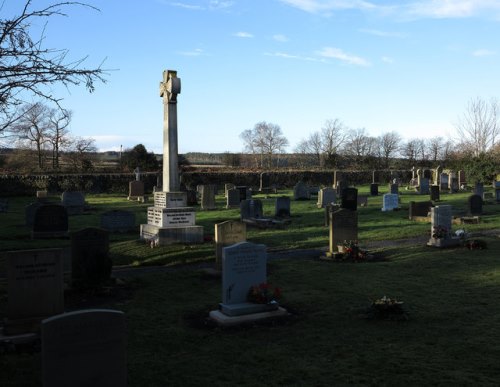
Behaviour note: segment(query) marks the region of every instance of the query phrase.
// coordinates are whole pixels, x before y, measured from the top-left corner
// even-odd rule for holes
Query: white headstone
[[[384,194],[383,197],[383,206],[382,211],[393,211],[393,210],[398,208],[399,206],[399,196],[396,194]]]

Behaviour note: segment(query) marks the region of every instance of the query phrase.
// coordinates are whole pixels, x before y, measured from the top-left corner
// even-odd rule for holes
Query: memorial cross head
[[[177,72],[175,71],[167,70],[163,72],[163,80],[160,84],[160,97],[163,97],[166,103],[177,103],[177,94],[181,94],[181,83],[180,78],[177,77]]]

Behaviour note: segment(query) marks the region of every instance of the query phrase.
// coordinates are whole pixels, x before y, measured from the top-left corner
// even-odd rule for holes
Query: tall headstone
[[[439,201],[440,199],[440,189],[439,185],[431,185],[430,188],[430,200],[435,201]]]
[[[482,213],[483,201],[482,196],[475,194],[468,197],[468,205],[467,210],[468,208],[468,214],[472,216],[477,216],[482,215]]]
[[[225,195],[226,199],[228,195],[228,190],[233,189],[237,188],[236,187],[233,183],[227,183],[224,185]]]
[[[67,208],[68,215],[76,215],[84,213],[85,201],[85,197],[83,193],[78,191],[66,191],[62,193],[61,200],[61,204]]]
[[[271,189],[271,181],[270,174],[266,172],[262,172],[260,175],[260,184],[259,191],[263,193],[269,193]]]
[[[480,182],[477,182],[474,187],[474,194],[482,197],[484,193],[484,184]]]
[[[383,197],[383,204],[382,211],[392,211],[399,208],[399,195],[395,194],[384,194]]]
[[[437,247],[444,247],[455,246],[459,244],[459,239],[451,236],[452,216],[452,205],[442,205],[431,208],[431,236],[427,244],[427,245]]]
[[[356,241],[358,238],[358,212],[347,209],[341,208],[330,213],[329,244],[329,252],[331,253],[338,252],[338,246],[343,244],[346,241]]]
[[[430,187],[428,178],[423,177],[420,181],[419,192],[422,195],[429,195],[430,192],[429,187]]]
[[[282,218],[286,218],[291,216],[291,214],[290,197],[286,196],[276,197],[275,208],[275,217]]]
[[[84,387],[88,386],[97,387],[106,387],[110,386],[121,387],[127,387],[126,348],[126,330],[124,313],[120,311],[100,309],[91,309],[65,313],[43,320],[41,325],[42,377],[42,386],[47,387]]]
[[[440,176],[440,190],[443,191],[447,190],[448,189],[449,181],[449,174],[445,173],[441,173]]]
[[[318,198],[317,207],[320,208],[324,208],[327,204],[334,203],[336,200],[336,191],[332,188],[324,188],[319,190],[318,194]]]
[[[294,186],[293,193],[294,191],[294,200],[310,200],[310,191],[308,185],[304,183],[306,182],[300,181]]]
[[[459,170],[458,173],[458,184],[460,189],[461,189],[467,185],[467,183],[465,175],[465,171],[461,170]]]
[[[340,207],[342,208],[351,210],[356,211],[358,202],[357,199],[358,194],[358,190],[355,188],[346,188],[342,190],[341,202]]]
[[[180,179],[178,169],[178,147],[177,124],[177,97],[181,90],[181,82],[176,71],[166,70],[163,74],[163,80],[160,84],[160,95],[163,99],[164,107],[163,132],[163,192],[155,192],[155,207],[148,207],[148,224],[140,224],[140,238],[146,240],[155,239],[159,245],[166,245],[176,243],[201,243],[203,239],[203,226],[195,226],[195,212],[193,208],[187,206],[187,197],[186,192],[180,192]]]
[[[140,200],[140,201],[144,199],[144,182],[135,180],[129,182],[129,191],[128,200]]]
[[[440,180],[441,170],[441,166],[438,165],[434,171],[433,181],[433,185],[438,185],[436,186],[440,187]]]
[[[97,228],[85,228],[71,234],[72,279],[72,286],[80,288],[92,288],[100,286],[110,279],[112,267],[112,262],[109,256],[109,232],[105,230]]]
[[[240,202],[244,200],[250,200],[252,197],[252,192],[250,188],[246,186],[238,186],[235,188],[239,191],[240,195],[240,199],[239,197]]]
[[[389,185],[389,193],[392,194],[399,194],[399,185],[396,183],[392,183],[390,184]]]
[[[226,201],[226,207],[227,209],[234,208],[239,208],[240,206],[240,192],[238,189],[234,188],[233,189],[229,189],[227,192]]]
[[[215,200],[215,186],[213,185],[202,185],[201,194],[201,208],[204,210],[212,210],[216,209]]]
[[[373,196],[378,196],[378,192],[379,192],[378,188],[378,184],[376,183],[372,183],[370,186],[370,195]]]
[[[64,293],[62,249],[42,249],[38,250],[27,250],[6,252],[7,274],[7,290],[8,298],[7,317],[5,329],[7,334],[12,334],[36,331],[40,321],[44,318],[64,312]]]
[[[224,222],[215,224],[215,233],[216,255],[216,265],[221,269],[222,261],[222,248],[233,244],[246,241],[246,224],[242,222],[238,221],[226,221]]]
[[[263,210],[262,201],[258,199],[251,199],[249,200],[245,200],[240,203],[240,217],[243,222],[246,219],[259,219],[263,217]]]

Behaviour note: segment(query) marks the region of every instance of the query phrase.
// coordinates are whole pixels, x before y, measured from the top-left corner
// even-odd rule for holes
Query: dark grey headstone
[[[226,208],[239,208],[240,204],[240,192],[239,190],[234,188],[235,189],[230,189],[227,191],[226,202]]]
[[[399,194],[399,186],[396,182],[396,184],[392,183],[390,184],[389,185],[389,193],[392,194]]]
[[[279,218],[290,217],[291,215],[291,210],[290,212],[291,204],[290,197],[286,196],[276,197],[275,208],[275,217],[281,217]]]
[[[259,191],[266,191],[270,190],[271,186],[271,179],[269,173],[264,172],[260,174],[260,184]]]
[[[348,209],[354,211],[358,210],[357,209],[357,202],[358,190],[354,188],[346,188],[342,191],[341,200],[341,208]]]
[[[348,188],[348,182],[345,180],[338,180],[336,183],[336,187],[337,195],[340,197],[342,197],[343,193],[344,190]]]
[[[330,213],[330,229],[329,236],[330,252],[335,252],[339,250],[337,246],[343,244],[344,241],[356,241],[358,238],[358,215],[357,211],[342,208]]]
[[[299,181],[294,187],[294,200],[310,200],[310,191],[308,185],[306,184],[302,181]]]
[[[111,210],[101,214],[101,228],[110,232],[127,232],[135,229],[135,215],[133,212],[124,210]]]
[[[44,204],[37,208],[35,214],[33,222],[32,235],[32,239],[43,238],[51,238],[64,237],[68,235],[68,216],[66,208],[64,206],[56,204]]]
[[[479,182],[475,184],[474,189],[474,194],[482,197],[484,193],[484,184]]]
[[[240,194],[240,202],[243,200],[250,200],[252,197],[252,191],[246,186],[237,186],[236,189],[238,189]]]
[[[373,196],[378,196],[378,184],[376,183],[372,183],[370,186],[370,195]]]
[[[475,194],[468,197],[468,214],[472,216],[477,216],[482,215],[482,212],[483,200],[481,196]]]
[[[420,194],[425,195],[429,195],[430,193],[429,184],[429,179],[427,178],[421,178],[420,181],[420,186],[419,190]]]
[[[411,220],[415,217],[428,217],[432,207],[433,207],[433,203],[431,201],[427,201],[419,202],[411,201],[409,204],[409,219]]]
[[[25,225],[30,228],[33,226],[36,211],[42,204],[43,203],[37,201],[30,204],[25,207]]]
[[[440,199],[440,187],[437,185],[431,185],[430,188],[430,199],[433,201],[439,201]]]
[[[201,208],[204,210],[211,210],[216,209],[215,200],[215,192],[216,190],[215,185],[202,185],[201,188]]]
[[[240,202],[240,214],[241,220],[248,219],[258,219],[263,217],[263,212],[262,201],[258,199],[251,199],[249,200],[245,200]]]
[[[78,231],[71,234],[72,275],[72,286],[82,288],[91,288],[100,286],[106,282],[110,278],[112,266],[112,262],[109,256],[109,235],[108,231],[97,228],[87,228]]]
[[[136,181],[130,181],[129,184],[129,192],[128,199],[131,200],[136,200],[139,198],[144,196],[144,182],[135,180]]]
[[[89,387],[125,387],[127,383],[126,354],[126,330],[124,313],[116,310],[90,309],[61,314],[42,321],[41,330],[42,356],[42,379],[44,387]]]
[[[62,195],[61,200],[61,204],[67,208],[68,215],[76,215],[84,213],[85,203],[85,197],[83,193],[78,191],[65,191]]]

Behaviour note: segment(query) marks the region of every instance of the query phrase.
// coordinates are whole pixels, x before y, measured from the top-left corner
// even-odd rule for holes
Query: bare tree
[[[56,84],[61,84],[65,86],[84,84],[91,93],[94,89],[96,81],[105,82],[103,69],[99,66],[95,68],[87,68],[82,66],[86,58],[74,60],[68,59],[69,50],[65,49],[44,48],[45,34],[45,27],[42,31],[41,36],[35,37],[31,31],[32,24],[40,24],[39,21],[47,23],[47,19],[53,16],[67,16],[62,9],[72,6],[81,6],[96,9],[84,3],[68,1],[55,3],[38,10],[32,9],[32,0],[25,0],[18,15],[8,18],[0,16],[0,134],[20,119],[18,108],[25,99],[35,96],[58,104],[60,99],[52,94],[49,86]]]
[[[469,150],[474,157],[477,157],[495,146],[497,139],[500,134],[500,125],[499,118],[500,107],[499,103],[496,99],[492,99],[488,102],[478,96],[477,98],[469,100],[464,113],[455,126],[457,130],[462,146]]]
[[[43,103],[25,104],[21,110],[22,114],[13,129],[21,143],[27,142],[28,145],[35,148],[37,156],[39,170],[42,170],[44,162],[43,154],[45,146],[48,140],[48,133],[50,125],[49,114],[48,108]]]
[[[439,160],[443,160],[445,159],[441,158],[443,147],[444,149],[444,139],[441,137],[437,136],[428,140],[427,147],[430,159],[434,162],[436,162]]]
[[[95,145],[95,141],[93,138],[73,137],[69,145],[68,157],[74,171],[88,172],[92,170],[93,166],[92,164],[91,153],[97,151],[97,147]]]
[[[383,158],[385,167],[389,167],[389,161],[391,157],[394,157],[398,149],[400,148],[401,138],[396,132],[389,132],[383,134],[378,138],[379,142],[379,151],[382,158]]]
[[[48,129],[47,140],[52,145],[52,166],[55,170],[59,169],[60,149],[67,145],[69,141],[69,131],[68,127],[71,121],[72,112],[64,109],[51,109],[49,112],[49,121],[50,125]]]
[[[403,143],[400,150],[401,155],[408,161],[408,165],[414,165],[417,159],[418,148],[417,139],[409,139],[409,140]]]
[[[348,137],[347,129],[344,125],[340,119],[328,119],[321,130],[321,134],[322,152],[324,156],[325,160],[325,164],[329,166],[336,166],[336,160],[342,146],[346,141]]]
[[[264,167],[264,159],[266,159],[268,168],[272,166],[273,155],[283,153],[289,143],[287,138],[283,134],[280,127],[277,125],[263,121],[256,124],[253,129],[247,129],[240,134],[240,137],[243,141],[245,145],[245,150],[250,153],[260,156],[260,166]]]
[[[314,132],[309,135],[310,136],[306,139],[301,140],[295,149],[295,152],[310,156],[311,160],[310,161],[320,167],[321,161],[322,147],[321,134],[318,132]]]

